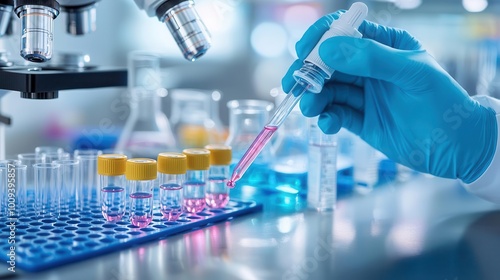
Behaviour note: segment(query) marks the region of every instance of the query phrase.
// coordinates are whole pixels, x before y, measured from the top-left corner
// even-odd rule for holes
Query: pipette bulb
[[[351,5],[351,7],[345,13],[341,15],[339,19],[339,23],[350,26],[357,29],[361,24],[366,17],[368,13],[368,9],[367,5],[361,2],[356,2]]]

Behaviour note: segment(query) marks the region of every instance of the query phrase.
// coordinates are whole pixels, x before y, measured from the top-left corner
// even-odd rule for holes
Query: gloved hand
[[[336,37],[328,39],[321,44],[319,51],[320,56],[325,63],[336,71],[319,94],[306,93],[301,100],[300,107],[304,115],[310,117],[319,115],[319,127],[327,134],[337,133],[341,127],[345,127],[393,160],[416,170],[447,178],[458,178],[467,183],[471,183],[481,176],[491,161],[497,145],[497,124],[494,110],[484,107],[469,97],[466,91],[443,70],[433,58],[423,49],[418,41],[405,31],[391,28],[365,21],[358,30],[364,35],[362,39],[346,37]],[[340,13],[324,16],[308,29],[296,46],[298,57],[283,79],[282,85],[285,92],[289,92],[295,82],[291,74],[301,66],[304,59],[319,40],[330,24]]]

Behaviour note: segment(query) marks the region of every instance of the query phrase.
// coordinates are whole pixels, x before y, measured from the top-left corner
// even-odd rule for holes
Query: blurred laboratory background
[[[74,36],[67,33],[63,14],[54,21],[54,54],[67,52],[88,54],[91,65],[127,68],[127,53],[136,50],[160,53],[161,57],[161,86],[166,89],[161,100],[161,109],[171,121],[175,89],[195,89],[216,91],[212,97],[219,101],[216,119],[224,127],[229,126],[229,111],[226,104],[229,100],[244,99],[258,99],[274,101],[270,90],[280,86],[281,78],[295,58],[294,45],[309,25],[325,14],[348,8],[353,1],[341,0],[310,1],[284,0],[196,0],[196,7],[212,36],[212,48],[196,62],[185,61],[167,28],[155,18],[138,9],[132,0],[123,1],[104,0],[97,3],[97,31],[81,36]],[[480,94],[500,96],[500,78],[497,73],[500,26],[500,0],[390,0],[386,1],[364,0],[370,8],[368,19],[386,25],[408,29],[441,64],[471,95]],[[19,99],[19,93],[12,92],[3,97],[0,111],[13,119],[12,125],[6,128],[6,158],[45,144],[57,145],[69,150],[74,149],[78,138],[103,137],[103,133],[118,137],[130,113],[129,96],[125,87],[60,91],[58,99],[48,100]],[[0,49],[7,51],[15,62],[22,59],[19,55],[20,35],[19,19],[14,24],[14,35],[0,38]]]

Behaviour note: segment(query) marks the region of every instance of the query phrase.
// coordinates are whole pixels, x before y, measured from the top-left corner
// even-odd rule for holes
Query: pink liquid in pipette
[[[248,168],[259,154],[260,152],[265,146],[269,141],[272,136],[278,128],[277,126],[272,126],[266,125],[253,142],[240,161],[239,161],[234,170],[230,180],[228,181],[227,186],[233,189],[236,181],[240,179]]]

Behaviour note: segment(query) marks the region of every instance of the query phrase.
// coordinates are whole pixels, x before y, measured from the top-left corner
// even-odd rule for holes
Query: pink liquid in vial
[[[211,208],[222,208],[226,206],[229,200],[229,196],[228,193],[207,193],[205,198],[207,206]]]
[[[179,184],[164,184],[160,186],[160,211],[165,219],[169,221],[173,221],[177,220],[182,213],[182,186]]]
[[[152,219],[152,207],[153,202],[152,197],[154,196],[150,193],[145,193],[140,192],[136,193],[130,194],[131,202],[130,216],[130,220],[133,225],[141,228],[146,227],[151,223]]]
[[[197,213],[202,212],[205,206],[205,198],[184,198],[184,210],[190,213]]]
[[[101,208],[103,217],[109,222],[116,222],[121,220],[125,212],[125,198],[123,192],[124,188],[117,186],[108,186],[101,189],[101,199],[102,203]]]
[[[255,139],[249,148],[244,155],[240,160],[236,166],[230,179],[227,183],[227,187],[234,188],[236,181],[240,179],[248,168],[259,154],[260,152],[265,146],[269,141],[278,128],[277,126],[272,126],[266,125],[264,128]]]

